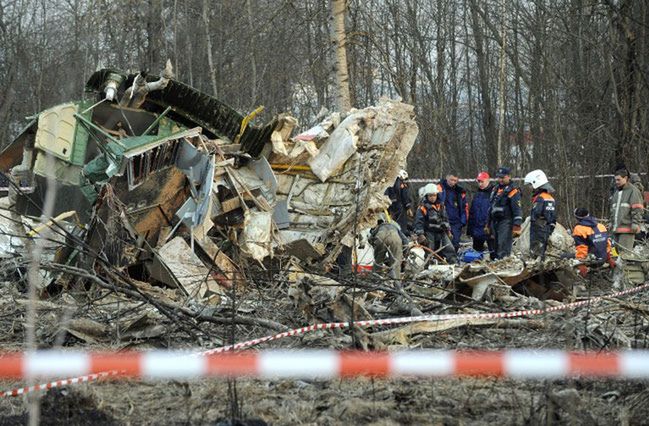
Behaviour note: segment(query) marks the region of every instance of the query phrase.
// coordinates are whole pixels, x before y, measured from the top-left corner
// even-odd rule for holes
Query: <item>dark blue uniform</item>
[[[490,198],[493,187],[491,185],[483,189],[478,189],[472,200],[469,211],[467,234],[473,239],[473,249],[477,251],[484,251],[485,242],[490,252],[493,252],[493,239],[485,233],[484,228],[489,224],[489,218]]]
[[[410,189],[410,185],[399,177],[397,177],[393,185],[386,190],[385,194],[390,198],[391,202],[388,211],[393,220],[398,224],[404,234],[408,236],[410,232],[408,228],[408,219],[407,212],[412,206]]]
[[[424,199],[417,210],[414,226],[414,231],[416,235],[424,235],[428,241],[428,246],[433,250],[439,250],[441,247],[441,255],[450,263],[455,263],[457,259],[456,253],[448,237],[449,225],[444,206],[439,198],[436,202],[431,204],[427,199]]]
[[[468,210],[468,206],[466,198],[466,190],[458,184],[451,188],[445,179],[440,182],[441,193],[438,196],[445,206],[452,235],[452,242],[456,251],[459,249],[460,239],[463,227],[467,225]]]
[[[507,185],[498,185],[493,188],[490,199],[490,203],[489,216],[491,232],[494,238],[494,248],[493,259],[501,259],[511,255],[512,244],[513,240],[512,229],[514,225],[520,226],[522,222],[521,201],[521,197],[520,190],[511,183]]]
[[[573,230],[573,236],[576,248],[576,259],[585,260],[590,252],[596,259],[602,262],[608,260],[610,257],[611,243],[605,226],[599,223],[591,216],[589,215],[578,219],[578,223]]]
[[[530,218],[530,254],[532,257],[545,256],[545,250],[547,246],[547,242],[555,227],[556,223],[556,204],[554,199],[551,194],[544,189],[539,188],[535,193],[532,200],[532,208]]]

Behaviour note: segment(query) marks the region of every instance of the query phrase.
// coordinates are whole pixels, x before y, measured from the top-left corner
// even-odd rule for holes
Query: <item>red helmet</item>
[[[486,172],[480,172],[477,177],[476,180],[479,181],[484,180],[488,181],[490,179],[490,175]]]

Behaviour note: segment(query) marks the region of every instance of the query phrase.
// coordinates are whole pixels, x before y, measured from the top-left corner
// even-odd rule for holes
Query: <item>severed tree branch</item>
[[[150,303],[166,316],[169,317],[170,312],[179,313],[200,322],[208,322],[217,324],[259,326],[269,329],[280,331],[285,331],[290,329],[281,324],[271,320],[259,318],[240,316],[229,317],[208,315],[194,311],[188,308],[160,300],[155,300],[151,297],[144,294],[139,290],[125,287],[114,283],[108,282],[98,275],[83,269],[61,264],[52,263],[43,265],[44,269],[66,273],[90,280],[101,288],[114,291],[136,299]],[[112,271],[105,270],[117,283],[129,285],[130,286],[126,278]],[[171,319],[175,321],[172,314]]]

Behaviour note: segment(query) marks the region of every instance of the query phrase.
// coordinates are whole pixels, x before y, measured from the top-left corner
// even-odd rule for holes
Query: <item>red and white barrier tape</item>
[[[649,282],[640,286],[606,295],[580,301],[547,308],[522,310],[518,311],[489,313],[429,315],[358,321],[352,323],[356,326],[363,327],[393,325],[417,322],[457,319],[485,319],[510,318],[535,315],[572,309],[597,303],[607,298],[617,297],[638,292],[649,287]],[[186,351],[183,355],[195,358],[242,349],[267,342],[300,335],[310,332],[319,330],[342,329],[350,327],[350,322],[335,322],[331,323],[320,323],[234,344],[187,355]],[[123,374],[123,372],[115,369],[87,375],[26,387],[13,389],[8,391],[0,392],[0,397],[21,395],[26,393],[74,384],[94,381],[103,378]]]
[[[95,381],[104,378],[118,375],[120,371],[110,371],[106,372],[103,372],[75,377],[26,387],[12,389],[12,390],[0,392],[0,397],[6,397],[11,396],[13,397],[37,391],[41,391],[71,385]]]
[[[556,177],[548,177],[549,180],[566,179],[578,179],[576,180],[584,179],[607,178],[613,178],[615,174],[599,174],[595,175],[577,175],[562,177],[558,176]],[[439,183],[441,179],[437,178],[411,178],[407,180],[412,183]],[[477,178],[459,178],[458,181],[461,182],[475,182]],[[511,177],[511,181],[524,181],[524,177]],[[638,175],[643,176],[649,173],[638,173]],[[490,181],[494,182],[498,179],[494,178],[491,178]]]
[[[457,319],[487,319],[510,318],[535,315],[572,309],[597,303],[607,298],[617,297],[638,292],[649,287],[649,282],[640,286],[606,295],[547,308],[533,309],[506,312],[486,313],[427,315],[370,320],[354,321],[354,326],[365,328],[375,326],[393,325],[417,322],[450,320]],[[208,350],[195,355],[206,355],[241,349],[262,343],[299,335],[318,330],[339,329],[351,327],[351,322],[334,322],[332,323],[321,323],[295,329],[223,347]]]
[[[113,353],[88,353],[57,351],[45,351],[26,354],[6,354],[0,358],[0,378],[20,378],[49,377],[64,374],[99,374],[106,370],[121,370],[119,376],[149,379],[196,379],[210,377],[236,377],[328,379],[342,377],[368,376],[391,377],[431,377],[484,375],[519,378],[559,378],[571,376],[587,376],[649,379],[649,351],[601,352],[582,353],[558,351],[513,350],[496,352],[462,352],[431,350],[416,350],[396,352],[339,352],[327,350],[265,350],[267,351],[226,354],[213,354],[202,357],[195,357],[176,351],[164,351]]]

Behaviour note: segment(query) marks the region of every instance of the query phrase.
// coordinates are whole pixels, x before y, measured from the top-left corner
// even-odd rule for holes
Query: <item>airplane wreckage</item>
[[[43,296],[51,286],[75,286],[65,275],[66,267],[107,275],[110,267],[149,286],[177,289],[185,300],[203,304],[220,304],[229,288],[246,285],[244,266],[275,270],[273,262],[291,265],[289,274],[299,281],[310,277],[309,271],[329,272],[342,252],[360,244],[357,237],[376,224],[377,217],[390,203],[383,190],[392,184],[419,134],[412,105],[384,99],[377,106],[329,115],[306,131],[293,136],[298,121],[289,115],[279,115],[261,127],[249,124],[256,112],[244,117],[218,100],[173,79],[169,64],[161,77],[104,69],[93,73],[86,85],[89,100],[60,104],[39,113],[0,155],[0,168],[7,180],[6,196],[0,200],[1,256],[7,260],[27,251],[37,235],[45,239],[41,264],[59,265],[55,268],[42,267],[38,287]],[[556,283],[566,282],[562,275],[573,273],[570,261],[549,255],[544,263],[524,262],[518,255],[501,261],[446,265],[413,247],[406,268],[419,292],[425,287],[456,286],[479,300],[493,287],[524,286],[537,297],[561,299],[568,293]],[[568,249],[573,240],[559,225],[550,243],[549,252]],[[373,262],[367,248],[354,251],[356,264]]]

